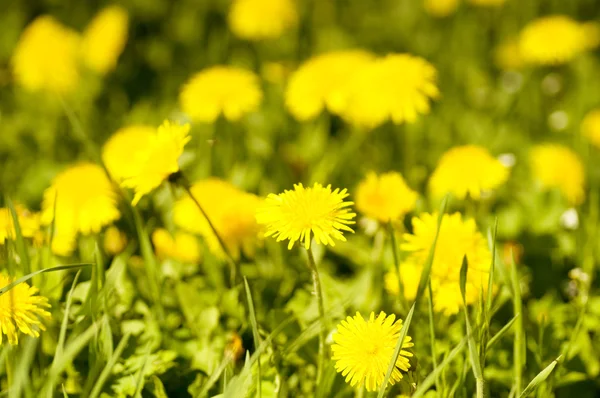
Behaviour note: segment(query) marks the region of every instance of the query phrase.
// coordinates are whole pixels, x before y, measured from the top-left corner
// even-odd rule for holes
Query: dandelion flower
[[[255,218],[256,210],[262,202],[257,196],[243,191],[225,181],[215,178],[210,178],[194,183],[191,188],[192,194],[201,205],[230,253],[235,259],[239,258],[241,251],[249,256],[253,255],[259,233],[259,227]],[[202,236],[205,240],[210,251],[218,257],[225,258],[225,254],[218,240],[208,222],[188,194],[176,202],[174,209],[174,216],[175,224],[186,231]]]
[[[468,0],[468,2],[472,4],[477,6],[488,7],[496,7],[500,6],[504,4],[506,0]]]
[[[230,10],[228,20],[230,28],[235,35],[243,39],[256,41],[266,39],[271,39],[278,38],[285,32],[297,25],[298,17],[295,1],[291,0],[234,0]]]
[[[395,320],[395,314],[387,316],[383,311],[376,317],[373,311],[367,321],[357,312],[353,318],[349,316],[338,325],[336,331],[333,335],[332,358],[336,362],[335,368],[351,386],[360,388],[364,385],[368,391],[376,391],[382,384],[399,338],[402,325],[402,319]],[[413,354],[408,349],[414,346],[411,336],[405,336],[402,347],[389,381],[391,386],[403,378],[402,372],[407,372],[410,367],[409,359]]]
[[[364,180],[360,182],[356,191],[356,208],[366,216],[377,220],[383,223],[400,220],[404,215],[414,209],[418,195],[416,192],[409,188],[400,174],[396,172],[390,172],[378,175],[371,171]]]
[[[182,262],[189,263],[198,263],[200,259],[200,247],[196,237],[182,231],[177,231],[173,237],[166,229],[159,228],[153,232],[152,239],[156,252],[159,258],[173,258]]]
[[[3,340],[3,335],[7,336],[9,344],[13,345],[17,345],[19,341],[19,331],[24,334],[34,337],[39,337],[40,330],[46,330],[41,320],[42,318],[50,318],[50,313],[44,309],[51,307],[46,297],[37,295],[38,289],[25,283],[20,283],[4,294],[0,296],[0,345]],[[13,279],[0,272],[0,288],[4,287],[13,282]]]
[[[598,45],[598,41],[597,27],[592,24],[583,24],[563,15],[554,15],[537,19],[526,26],[521,32],[519,42],[519,49],[524,61],[529,64],[542,65],[555,65],[567,63],[580,54]]]
[[[12,59],[12,67],[16,83],[31,91],[45,90],[62,94],[69,93],[75,89],[79,81],[78,62],[78,56],[80,37],[76,32],[64,26],[50,16],[41,16],[35,20],[24,30],[14,51]]]
[[[355,74],[349,84],[347,105],[341,114],[351,123],[369,128],[373,128],[390,119],[396,124],[416,122],[418,115],[430,113],[430,100],[435,99],[440,95],[436,82],[437,73],[435,68],[424,59],[408,54],[391,54],[377,60],[362,68]]]
[[[147,149],[150,145],[157,131],[155,127],[144,125],[132,125],[120,129],[115,132],[103,146],[102,155],[102,160],[110,175],[116,182],[120,183],[124,180],[136,174],[140,164],[145,162],[147,158]]]
[[[115,226],[111,226],[106,229],[104,236],[104,240],[103,244],[105,252],[113,256],[118,254],[122,252],[125,248],[127,244],[127,239],[126,235]]]
[[[286,106],[290,112],[297,120],[304,121],[314,118],[320,114],[325,108],[335,114],[339,114],[346,106],[348,93],[347,88],[350,78],[361,68],[373,60],[374,56],[368,52],[361,50],[344,50],[331,52],[315,56],[304,63],[291,75],[285,94]]]
[[[496,65],[500,68],[506,70],[513,70],[521,68],[523,65],[523,61],[522,57],[520,53],[519,44],[516,39],[510,39],[500,44],[495,50],[494,53],[494,57]]]
[[[100,11],[90,23],[84,31],[81,46],[81,55],[84,63],[92,70],[100,74],[105,74],[115,68],[117,61],[125,46],[127,40],[128,20],[128,15],[126,10],[119,6],[109,6]]]
[[[479,200],[483,192],[496,189],[508,179],[508,169],[498,160],[489,154],[485,148],[473,145],[467,145],[453,148],[443,154],[429,182],[430,190],[434,197],[440,197],[447,193],[451,193],[459,199],[463,199],[468,196],[473,199]]]
[[[193,120],[209,123],[215,122],[221,113],[229,121],[236,121],[246,114],[257,110],[262,100],[262,93],[258,78],[252,71],[230,66],[215,66],[197,73],[181,89],[179,100],[183,111]]]
[[[24,206],[15,202],[14,207],[21,231],[22,236],[28,238],[34,238],[39,231],[40,227],[40,218],[39,213],[31,212]],[[0,245],[5,243],[6,239],[10,239],[12,240],[16,238],[16,232],[13,218],[9,208],[0,208]]]
[[[103,157],[107,162],[111,175],[121,176],[121,186],[134,189],[135,194],[132,204],[136,205],[142,197],[156,188],[172,174],[179,171],[178,159],[183,152],[184,147],[191,138],[189,134],[190,124],[181,125],[167,120],[158,128],[155,133],[145,139],[141,138],[140,146],[136,149],[132,149],[130,157],[119,159],[119,154],[126,150],[125,144],[133,142],[132,138],[138,135],[142,137],[145,133],[140,130],[129,130],[117,135],[108,141],[103,152]]]
[[[57,175],[54,179],[51,186],[45,191],[42,206],[41,222],[47,225],[53,223],[54,227],[54,235],[52,243],[52,250],[58,255],[69,255],[74,249],[77,233],[88,234],[100,232],[101,228],[112,223],[121,216],[117,207],[117,195],[109,179],[101,167],[90,163],[82,163],[71,167]]]
[[[448,16],[454,13],[459,6],[460,0],[424,0],[424,7],[426,12],[432,16],[440,18]]]
[[[543,189],[558,189],[571,205],[581,204],[585,198],[585,171],[584,166],[577,154],[570,149],[564,146],[556,144],[541,144],[534,147],[530,152],[530,164],[534,179],[540,184]]]
[[[600,148],[600,108],[591,111],[587,113],[582,122],[581,127],[581,131],[582,135],[588,139],[592,144],[599,148]]]
[[[294,185],[294,190],[286,190],[279,195],[269,194],[266,200],[265,205],[257,210],[256,217],[259,224],[265,225],[267,230],[265,236],[273,236],[278,241],[289,240],[288,249],[291,249],[296,241],[303,243],[306,249],[310,248],[312,234],[317,242],[326,245],[335,246],[334,240],[346,241],[342,231],[354,232],[348,225],[355,224],[352,220],[356,215],[349,207],[354,203],[343,200],[349,195],[346,189],[341,190],[337,189],[331,191],[331,185],[324,187],[316,182],[313,187],[304,187],[301,183]]]

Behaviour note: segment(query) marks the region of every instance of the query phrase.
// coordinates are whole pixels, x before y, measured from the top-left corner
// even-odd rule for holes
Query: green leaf
[[[7,285],[0,289],[0,296],[4,294],[13,288],[21,283],[26,282],[32,278],[38,275],[43,273],[64,270],[68,270],[81,268],[87,266],[91,266],[91,263],[83,263],[79,264],[63,265],[44,269],[33,272],[26,275],[22,277]]]
[[[110,357],[95,383],[88,398],[97,398],[101,392],[104,384],[110,375],[114,367],[121,356],[127,345],[130,335],[126,333],[117,346],[111,357]]]
[[[463,258],[461,267],[460,272],[460,289],[464,305],[466,305],[466,284],[468,268],[468,263],[466,255]]]
[[[546,380],[560,360],[561,357],[559,357],[550,364],[537,375],[536,375],[519,396],[519,398],[523,398],[529,396],[537,387],[541,383]]]
[[[520,315],[521,314],[516,314],[507,324],[503,326],[501,330],[496,333],[488,342],[487,345],[486,350],[488,350],[500,340],[508,331],[515,322]]]
[[[257,321],[252,297],[250,289],[246,277],[244,277],[244,283],[250,316],[250,321],[252,329],[254,342],[257,348],[260,344],[260,338],[258,330],[258,325]],[[261,381],[262,377],[261,372],[261,364],[259,359],[257,368],[258,372],[257,376],[257,394],[259,398],[262,398],[262,390]]]

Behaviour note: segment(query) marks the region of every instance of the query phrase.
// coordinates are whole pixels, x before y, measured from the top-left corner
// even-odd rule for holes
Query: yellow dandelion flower
[[[497,7],[502,5],[507,1],[505,0],[468,0],[468,2],[472,4],[477,6],[488,7]]]
[[[105,252],[113,256],[118,254],[122,252],[125,248],[127,244],[127,239],[126,235],[115,226],[110,226],[105,231],[103,244]]]
[[[478,231],[475,221],[471,219],[464,220],[459,212],[451,215],[446,214],[443,216],[435,251],[431,272],[431,279],[436,310],[441,311],[448,315],[456,313],[460,307],[462,300],[459,287],[460,271],[462,265],[463,257],[466,256],[469,264],[466,288],[466,299],[468,304],[475,302],[481,290],[486,291],[488,282],[491,255],[485,237]],[[424,213],[412,220],[413,232],[403,234],[404,241],[399,247],[410,255],[400,267],[403,284],[407,286],[414,282],[414,276],[421,273],[434,240],[437,227],[437,214]],[[444,296],[443,300],[438,297],[438,292],[443,292]],[[413,291],[408,287],[407,292]]]
[[[500,161],[495,158],[483,147],[472,145],[468,145],[453,148],[444,153],[430,179],[429,187],[434,197],[440,197],[450,192],[459,199],[464,199],[468,196],[473,199],[479,200],[483,192],[496,189],[508,179],[509,171]]]
[[[407,213],[414,209],[418,197],[418,193],[409,188],[401,175],[396,172],[392,172],[384,173],[378,176],[375,172],[370,172],[364,180],[359,183],[356,192],[356,209],[368,217],[375,219],[383,223],[400,220]]]
[[[530,152],[530,166],[534,179],[540,184],[543,189],[558,189],[570,204],[576,205],[582,203],[585,198],[585,169],[583,164],[577,154],[570,149],[564,146],[556,144],[541,144],[534,147]]]
[[[147,137],[148,131],[144,128],[128,129],[117,134],[108,141],[103,150],[103,158],[106,162],[110,174],[117,177],[123,187],[131,188],[136,192],[131,204],[136,205],[142,197],[156,188],[172,174],[179,171],[178,161],[186,145],[191,138],[189,134],[190,124],[181,125],[167,120],[151,135]],[[133,143],[136,137],[141,138],[137,148],[126,146],[129,143]],[[130,156],[122,158],[119,157],[130,147]]]
[[[298,14],[296,8],[295,0],[234,0],[230,10],[228,20],[230,28],[235,35],[243,39],[256,41],[266,39],[271,39],[278,38],[285,32],[297,25],[298,19]]]
[[[22,236],[26,238],[34,238],[39,231],[40,227],[40,217],[39,213],[31,212],[24,206],[15,202],[14,207],[18,220]],[[16,237],[15,227],[13,218],[9,208],[0,208],[0,245],[5,243],[6,239],[14,240]]]
[[[511,39],[502,43],[495,49],[494,54],[494,58],[496,65],[502,69],[507,70],[512,70],[521,68],[523,65],[523,60],[520,53],[519,44],[516,39]]]
[[[448,16],[454,13],[460,4],[460,0],[424,0],[424,7],[426,12],[431,15],[439,18]]]
[[[54,235],[52,243],[53,252],[60,255],[69,255],[75,247],[76,238],[78,233],[87,234],[100,232],[102,227],[110,224],[119,218],[120,214],[117,205],[117,195],[111,182],[101,167],[90,163],[82,163],[71,167],[57,175],[49,188],[45,190],[42,206],[41,222],[47,225],[53,223],[54,227]]]
[[[260,198],[255,195],[245,192],[225,181],[215,178],[211,178],[194,183],[191,188],[192,194],[201,205],[230,253],[236,259],[240,257],[241,252],[249,256],[253,255],[259,235],[259,228],[255,218],[255,212],[262,202]],[[210,251],[220,258],[226,258],[221,245],[207,221],[189,195],[184,197],[176,202],[174,209],[174,216],[175,224],[186,231],[202,236],[205,240]]]
[[[280,194],[269,194],[264,205],[257,210],[256,217],[259,224],[265,225],[267,230],[265,236],[273,236],[278,241],[289,240],[288,249],[291,249],[296,241],[303,243],[306,249],[310,248],[311,239],[313,234],[317,243],[334,246],[334,240],[346,241],[342,231],[354,232],[348,225],[355,224],[352,220],[356,215],[349,207],[354,203],[343,200],[349,195],[346,189],[341,190],[337,189],[331,191],[331,185],[324,187],[316,182],[313,187],[304,187],[301,183],[294,185],[294,190],[286,190]]]
[[[4,294],[0,296],[0,346],[3,340],[3,335],[7,336],[9,344],[13,345],[17,345],[19,341],[19,332],[34,337],[39,337],[40,330],[45,330],[42,319],[51,317],[50,313],[44,308],[51,308],[47,298],[39,295],[37,295],[38,289],[25,283],[20,283]],[[3,273],[0,273],[0,288],[8,285],[14,281],[14,280]]]
[[[341,114],[351,123],[369,128],[373,128],[390,119],[396,124],[416,122],[418,115],[430,113],[430,100],[435,99],[440,95],[436,82],[437,73],[435,68],[424,59],[408,54],[390,54],[383,58],[375,60],[359,70],[353,77],[349,84],[347,105]]]
[[[209,123],[215,122],[221,113],[229,121],[237,121],[243,116],[258,109],[263,97],[258,77],[252,71],[230,66],[215,66],[197,73],[182,87],[179,98],[182,109],[192,120]]]
[[[173,258],[182,262],[189,263],[198,263],[200,259],[200,246],[195,236],[178,230],[173,237],[166,229],[159,228],[153,232],[152,239],[156,252],[159,258]]]
[[[285,94],[286,107],[297,120],[304,121],[317,117],[325,108],[335,114],[339,114],[345,108],[348,98],[347,86],[351,77],[358,70],[372,61],[374,57],[371,53],[361,50],[344,50],[331,52],[315,56],[302,64],[291,76]]]
[[[73,91],[79,82],[78,59],[78,54],[80,38],[76,32],[64,26],[50,16],[41,16],[35,20],[24,30],[14,51],[12,59],[12,67],[15,79],[18,84],[31,91],[46,90],[63,94]]]
[[[581,131],[582,135],[588,139],[592,144],[599,148],[600,148],[600,108],[591,111],[587,113],[583,120],[581,124]]]
[[[401,319],[396,320],[394,313],[388,316],[383,311],[375,318],[375,312],[371,312],[369,319],[365,320],[358,311],[354,317],[349,316],[338,325],[336,331],[333,335],[332,358],[336,362],[335,368],[351,386],[360,388],[364,385],[368,391],[376,391],[383,382],[403,325]],[[407,335],[404,339],[401,350],[388,383],[392,386],[403,378],[402,372],[407,372],[410,367],[409,359],[413,354],[408,349],[414,346],[411,337]]]
[[[519,48],[522,58],[526,63],[540,65],[555,65],[567,63],[580,54],[598,45],[598,35],[592,34],[594,25],[580,23],[565,15],[553,15],[534,20],[521,31],[519,42]]]
[[[115,68],[117,61],[125,46],[127,40],[128,20],[128,15],[126,10],[119,6],[108,6],[99,12],[88,25],[84,31],[81,45],[81,54],[84,64],[94,71],[100,74],[105,74]]]

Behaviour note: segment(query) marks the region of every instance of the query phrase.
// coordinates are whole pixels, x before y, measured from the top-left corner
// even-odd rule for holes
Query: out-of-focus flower
[[[19,332],[34,337],[39,337],[40,330],[45,330],[42,319],[49,319],[52,315],[44,309],[51,307],[46,297],[38,295],[38,289],[25,283],[20,283],[4,294],[0,296],[0,346],[3,340],[3,335],[7,336],[9,344],[13,345],[17,345],[19,341]],[[15,280],[2,273],[0,273],[0,288],[7,286]]]
[[[582,203],[585,198],[585,171],[584,166],[577,154],[567,147],[557,144],[540,144],[531,149],[530,154],[530,164],[532,173],[535,180],[540,184],[543,189],[558,189],[570,204],[577,205]]]
[[[316,117],[325,109],[335,114],[339,114],[346,107],[348,99],[348,84],[351,78],[356,72],[374,59],[374,54],[361,50],[342,50],[322,54],[314,57],[305,62],[291,75],[286,92],[286,105],[291,114],[298,120],[305,121]]]
[[[349,195],[346,189],[340,190],[339,188],[332,191],[330,185],[324,187],[316,182],[313,187],[305,188],[301,183],[294,185],[294,190],[287,190],[279,194],[269,194],[264,205],[257,210],[256,215],[257,222],[265,226],[267,230],[265,236],[273,236],[278,241],[289,240],[288,249],[291,249],[296,241],[303,243],[305,248],[310,249],[312,234],[318,244],[335,246],[334,240],[346,241],[342,231],[354,232],[348,225],[355,224],[352,220],[356,215],[349,207],[354,203],[343,200]]]
[[[332,356],[336,369],[352,387],[362,388],[363,384],[368,391],[376,391],[383,382],[397,342],[400,336],[400,331],[402,327],[402,319],[397,320],[394,314],[387,316],[383,311],[376,317],[373,311],[366,321],[358,311],[354,317],[349,316],[338,325],[336,331],[333,335]],[[410,367],[409,359],[413,354],[408,349],[414,346],[411,337],[407,335],[402,343],[402,347],[388,383],[392,386],[403,378],[402,372],[407,372]]]
[[[298,14],[296,8],[295,0],[234,0],[230,10],[228,19],[230,28],[235,35],[244,39],[256,41],[266,39],[272,39],[280,37],[283,33],[296,26],[298,19]]]
[[[349,84],[347,105],[341,113],[351,123],[369,128],[374,128],[390,119],[396,124],[415,122],[418,115],[430,113],[430,100],[439,97],[439,91],[436,84],[437,74],[436,69],[424,59],[407,54],[391,54],[376,60],[359,70],[353,77]]]
[[[121,216],[117,207],[117,195],[109,179],[101,167],[90,163],[82,163],[71,167],[57,175],[49,188],[45,190],[42,206],[41,222],[47,225],[52,223],[54,227],[54,233],[52,243],[53,252],[60,255],[69,255],[75,247],[77,233],[87,234],[100,232],[102,227],[110,224]]]
[[[494,55],[494,59],[497,66],[502,69],[507,70],[513,70],[518,69],[522,67],[524,63],[521,55],[518,41],[515,39],[510,39],[500,44],[495,50]]]
[[[445,17],[450,15],[454,13],[460,4],[460,0],[424,0],[424,7],[426,12],[431,15],[435,17]]]
[[[198,263],[201,257],[200,246],[197,239],[194,235],[189,234],[182,231],[177,231],[173,237],[166,229],[159,228],[153,232],[152,239],[156,252],[159,258],[173,258],[182,262],[189,263]]]
[[[406,214],[414,209],[418,195],[416,192],[409,188],[400,174],[396,172],[389,172],[378,175],[371,171],[359,184],[356,191],[356,209],[368,217],[375,219],[383,223],[400,220]]]
[[[519,52],[526,63],[537,65],[555,65],[567,63],[580,54],[598,45],[599,35],[597,24],[581,23],[563,15],[554,15],[537,19],[528,24],[521,32],[519,40]]]
[[[110,138],[104,146],[102,156],[104,161],[111,176],[124,187],[135,189],[135,194],[132,204],[136,205],[143,196],[156,188],[172,174],[179,171],[178,159],[183,152],[184,147],[191,138],[189,134],[190,124],[181,125],[167,120],[155,130],[145,126],[135,126],[119,130]]]
[[[290,66],[282,62],[267,62],[262,65],[261,70],[261,76],[264,80],[273,84],[283,85],[291,71]]]
[[[506,0],[466,0],[470,3],[477,6],[488,7],[495,7],[500,6],[504,4]]]
[[[461,200],[468,196],[473,199],[479,200],[483,192],[495,189],[508,180],[508,170],[499,160],[495,158],[483,147],[472,145],[466,145],[452,148],[443,154],[430,180],[429,185],[433,197],[441,197],[447,193],[451,193]]]
[[[40,217],[39,213],[31,212],[24,206],[15,202],[14,207],[18,220],[22,236],[26,238],[31,238],[35,237],[40,228]],[[9,208],[0,208],[0,245],[4,244],[7,239],[15,240],[16,236],[14,221]]]
[[[79,80],[78,62],[80,38],[78,33],[64,26],[50,16],[41,16],[35,20],[24,30],[14,51],[12,59],[12,67],[15,80],[18,84],[31,91],[45,90],[62,94],[70,93],[76,88]]]
[[[522,245],[515,241],[507,241],[502,247],[502,257],[503,261],[506,266],[511,266],[514,260],[514,264],[520,264],[522,258],[524,253],[524,249]]]
[[[94,71],[100,74],[106,74],[115,68],[117,61],[125,46],[127,40],[128,20],[128,15],[126,10],[122,7],[113,5],[105,8],[98,13],[86,28],[83,34],[81,45],[81,54],[84,64]]]
[[[179,98],[182,109],[192,120],[209,123],[215,122],[221,113],[229,121],[237,121],[243,116],[258,109],[263,97],[258,78],[252,71],[230,66],[214,66],[196,74],[182,87]]]
[[[255,195],[242,191],[228,182],[215,178],[211,178],[194,183],[190,190],[207,214],[211,222],[230,253],[236,260],[242,251],[247,255],[252,256],[259,237],[259,228],[255,218],[255,213],[262,200]],[[201,213],[197,206],[189,196],[186,196],[176,202],[174,209],[174,218],[176,225],[190,232],[201,235],[205,240],[210,251],[218,257],[225,258],[225,254],[218,240],[205,217]]]
[[[587,113],[582,122],[581,127],[581,132],[583,136],[587,138],[590,142],[598,148],[600,148],[600,108],[591,111]]]
[[[116,255],[122,252],[125,248],[127,243],[127,239],[126,235],[115,226],[111,226],[106,229],[104,236],[104,243],[103,241],[104,250],[110,255]]]

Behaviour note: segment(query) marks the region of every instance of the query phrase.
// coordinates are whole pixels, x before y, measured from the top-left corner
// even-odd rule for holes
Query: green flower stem
[[[397,250],[397,244],[395,236],[395,231],[391,221],[388,223],[388,227],[392,249],[396,274],[398,281],[399,297],[399,301],[402,311],[406,311],[407,305],[405,299],[403,286],[401,277],[400,268],[400,264],[398,255]]]
[[[479,378],[477,379],[476,380],[476,397],[479,398],[489,398],[488,390],[487,387],[486,382],[483,378]]]
[[[328,327],[324,306],[324,301],[320,278],[311,247],[307,248],[308,260],[308,265],[312,274],[314,290],[317,298],[317,302],[320,321],[321,319],[321,324],[319,336],[319,358],[317,372],[317,388],[320,384],[326,363],[326,348],[325,344]]]

